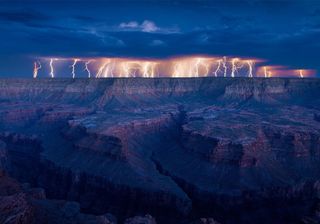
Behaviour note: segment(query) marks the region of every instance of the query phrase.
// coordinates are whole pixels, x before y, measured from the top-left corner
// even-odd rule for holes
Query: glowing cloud
[[[178,78],[183,77],[205,77],[209,76],[220,77],[263,77],[267,78],[272,77],[300,77],[300,78],[312,76],[315,72],[313,70],[303,69],[291,69],[283,66],[275,65],[267,65],[265,60],[253,58],[245,58],[221,56],[220,57],[200,56],[195,56],[177,57],[166,59],[148,59],[126,58],[96,58],[92,59],[88,58],[63,58],[55,59],[51,58],[47,59],[40,59],[48,61],[50,70],[50,77],[53,78],[55,77],[54,61],[60,60],[59,66],[63,66],[64,63],[71,63],[72,72],[72,78],[80,76],[86,76],[90,78],[94,72],[96,78],[123,77],[142,77],[146,78],[163,77],[174,77]],[[40,62],[34,62],[33,76],[35,79],[38,75],[38,71],[41,67]],[[80,60],[84,63],[84,70],[86,74],[81,73],[81,71],[76,72],[76,66]]]

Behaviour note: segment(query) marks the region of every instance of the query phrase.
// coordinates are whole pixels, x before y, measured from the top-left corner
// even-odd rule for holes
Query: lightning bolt
[[[110,63],[110,59],[108,59],[108,61],[103,63],[102,66],[101,65],[96,75],[96,78],[100,78],[102,74],[103,71],[108,63]]]
[[[41,68],[41,64],[40,61],[36,61],[38,62],[34,62],[34,63],[33,78],[37,78],[38,72]]]
[[[193,76],[198,77],[199,77],[199,66],[201,63],[201,59],[199,58],[197,58],[194,69],[195,73]],[[192,77],[192,73],[191,71],[191,75]]]
[[[155,77],[155,73],[156,63],[152,62],[151,61],[149,73],[149,77],[151,77],[151,78]]]
[[[101,65],[96,75],[96,78],[100,78],[104,69],[108,63],[109,62],[105,62],[102,66]]]
[[[124,62],[122,65],[122,70],[124,73],[125,77],[129,77],[129,72],[130,74],[129,68],[127,62]]]
[[[228,76],[227,75],[227,64],[226,66],[227,61],[226,56],[224,56],[222,61],[222,65],[224,69],[224,77]]]
[[[50,67],[50,77],[53,78],[54,78],[54,69],[53,62],[58,59],[52,59],[51,57],[49,65]]]
[[[125,63],[123,63],[122,67],[125,74],[125,77],[136,77],[140,74],[142,77],[143,75],[143,68],[142,63],[138,61],[129,61]],[[147,76],[149,73],[148,71]]]
[[[248,77],[253,77],[253,63],[250,59],[248,62],[247,60],[248,68]]]
[[[115,68],[116,65],[114,61],[111,60],[107,63],[103,77],[114,77],[114,73],[113,72]]]
[[[147,62],[142,66],[143,68],[143,77],[155,77],[155,71],[157,64],[156,62]]]
[[[172,76],[175,77],[179,77],[179,64],[178,63],[174,63],[174,70]]]
[[[152,77],[152,75],[150,74],[150,65],[151,67],[150,62],[146,62],[142,65],[143,75],[142,73],[143,77]],[[151,70],[151,73],[153,72]],[[152,67],[151,69],[152,70]]]
[[[221,59],[220,59],[217,61],[218,63],[216,70],[214,72],[215,77],[219,76],[218,75],[218,72],[220,72],[221,63]]]
[[[114,77],[113,70],[114,72],[115,66],[115,62],[110,62],[107,67],[107,68],[105,72],[105,77]]]
[[[209,67],[208,63],[205,62],[203,58],[197,58],[196,62],[194,66],[194,70],[195,72],[193,75],[192,72],[190,73],[192,77],[199,77],[200,75],[200,69],[202,65],[205,69],[205,74],[204,72],[203,76],[207,76],[209,72]]]
[[[93,60],[88,60],[90,61],[85,62],[85,72],[86,70],[88,74],[88,78],[91,78],[91,73],[88,67],[88,66],[92,61]]]
[[[208,76],[209,72],[209,64],[208,63],[204,63],[204,65],[206,72],[204,75],[204,76]]]
[[[232,59],[232,68],[231,77],[235,77],[236,65],[236,63],[238,59],[237,58],[233,58],[235,59]]]
[[[265,78],[269,77],[270,74],[271,73],[267,71],[267,67],[265,65],[263,68],[264,72],[264,76]]]
[[[238,73],[238,69],[242,68],[242,64],[241,66],[237,66],[237,62],[240,60],[237,58],[233,58],[232,61],[232,68],[231,77],[235,77],[235,73]]]
[[[97,75],[99,76],[97,77],[102,77],[104,78],[109,77],[109,73],[110,67],[111,59],[108,59],[107,62],[106,62],[100,67]]]
[[[299,73],[300,78],[304,78],[303,72],[300,68]]]
[[[79,60],[80,59],[74,59],[72,66],[71,64],[72,70],[72,77],[74,80],[75,76],[75,66]]]

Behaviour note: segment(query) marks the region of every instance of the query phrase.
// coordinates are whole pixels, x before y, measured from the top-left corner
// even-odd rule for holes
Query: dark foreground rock
[[[125,224],[156,224],[156,223],[155,219],[151,216],[150,215],[146,215],[144,216],[136,216],[132,218],[126,219],[124,223]]]
[[[45,193],[43,189],[26,188],[13,179],[3,174],[0,178],[0,223],[5,224],[30,224],[45,223],[52,224],[59,223],[82,224],[116,224],[117,222],[113,216],[108,214],[106,215],[95,216],[81,213],[79,203],[60,200],[52,200],[46,199]]]
[[[55,220],[60,223],[80,223],[84,220],[96,223],[117,222],[106,213],[114,214],[118,223],[128,222],[128,218],[143,214],[129,220],[150,223],[260,223],[299,223],[317,220],[317,209],[320,175],[320,130],[319,126],[320,102],[320,80],[316,79],[244,78],[150,79],[41,79],[37,80],[11,79],[0,79],[0,168],[21,183],[29,183],[29,187],[19,184],[14,187],[3,187],[2,209],[6,217],[29,220]],[[6,210],[9,204],[13,209]]]

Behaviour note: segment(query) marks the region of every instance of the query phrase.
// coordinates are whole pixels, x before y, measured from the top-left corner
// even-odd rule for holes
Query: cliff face
[[[296,79],[272,78],[268,79],[256,78],[251,79],[243,78],[182,78],[176,79],[168,78],[150,79],[136,78],[132,79],[119,78],[115,79],[38,79],[34,80],[20,79],[0,79],[0,99],[4,101],[23,100],[28,101],[45,102],[47,101],[61,103],[63,102],[105,106],[114,97],[125,98],[131,96],[140,96],[153,99],[166,97],[195,96],[211,96],[211,100],[220,97],[227,99],[247,99],[251,97],[259,101],[266,101],[271,98],[280,99],[291,99],[296,96],[304,97],[308,97],[314,94],[319,94],[319,87],[320,83],[318,79]]]
[[[134,79],[38,79],[34,80],[18,79],[0,79],[0,167],[21,182],[29,182],[32,186],[45,188],[48,198],[77,201],[82,211],[99,215],[111,212],[122,220],[133,215],[150,213],[161,223],[187,222],[204,217],[214,217],[223,223],[297,223],[303,220],[318,219],[314,209],[318,199],[320,175],[320,130],[319,125],[320,107],[320,79],[251,79],[243,78],[147,79],[138,78]]]

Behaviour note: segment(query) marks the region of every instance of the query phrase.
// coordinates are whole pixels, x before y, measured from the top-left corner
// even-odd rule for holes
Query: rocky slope
[[[76,201],[79,206],[77,213],[90,213],[97,217],[110,212],[122,223],[125,219],[138,214],[151,214],[158,223],[213,223],[217,220],[222,223],[293,223],[316,221],[320,175],[320,122],[320,80],[316,79],[248,78],[207,78],[173,79],[168,78],[150,79],[118,79],[0,79],[0,167],[21,183],[28,182],[32,187],[43,188],[50,200]],[[46,214],[60,205],[43,206],[37,214]],[[20,194],[13,201],[25,200]]]

